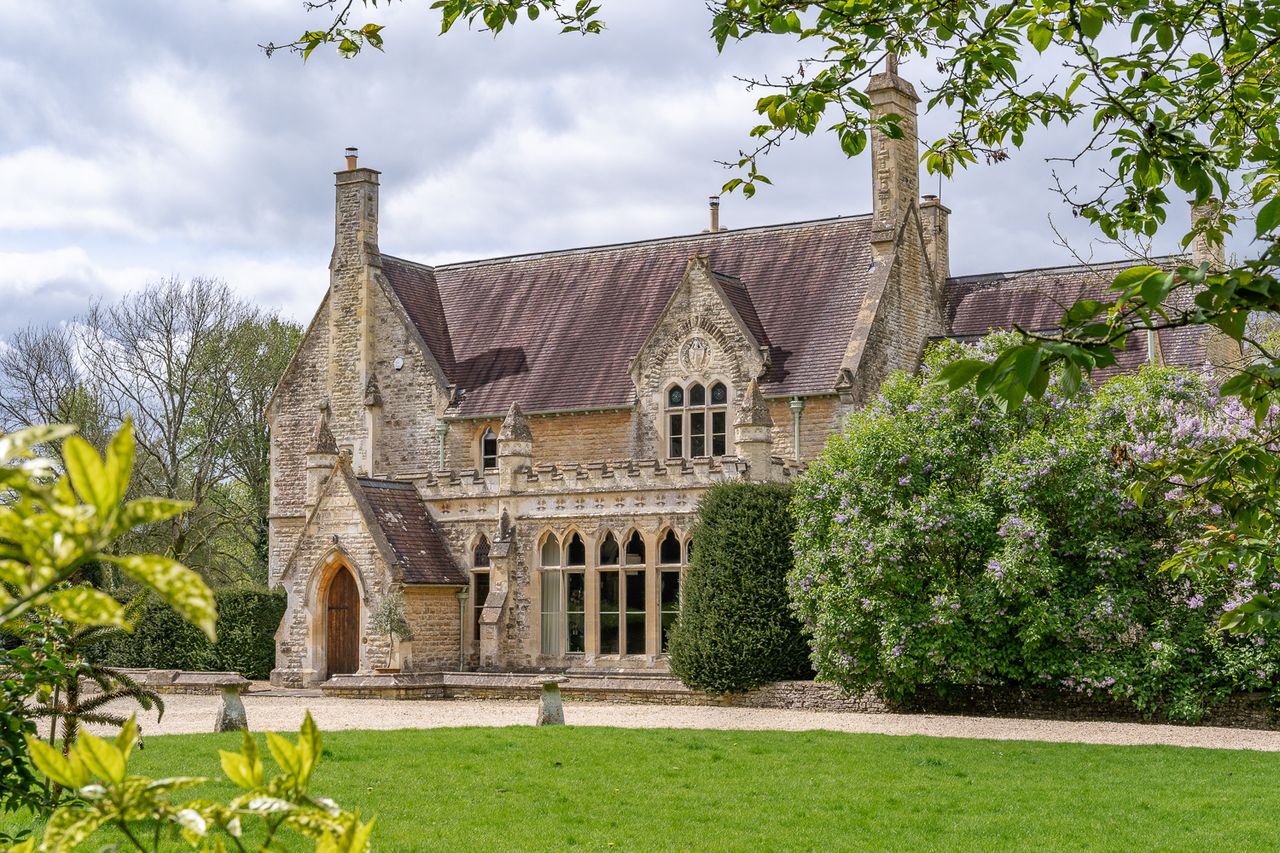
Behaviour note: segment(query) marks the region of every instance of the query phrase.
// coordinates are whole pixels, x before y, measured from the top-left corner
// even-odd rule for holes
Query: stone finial
[[[767,404],[762,395],[757,380],[751,379],[744,394],[743,402],[737,413],[734,426],[756,426],[773,427],[773,422],[768,410]]]
[[[513,402],[506,417],[503,422],[498,437],[499,441],[511,441],[532,442],[533,438],[526,419],[518,403]]]
[[[367,406],[382,406],[382,401],[379,387],[375,377],[371,374],[367,381],[364,393],[364,404]]]
[[[320,407],[320,412],[314,433],[311,451],[312,453],[337,454],[338,450],[336,440],[329,425],[329,417],[330,411],[329,406],[326,404]]]

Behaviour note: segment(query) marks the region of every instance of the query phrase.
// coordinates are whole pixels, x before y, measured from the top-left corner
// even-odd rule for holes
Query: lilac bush
[[[1211,575],[1184,575],[1160,570],[1184,542],[1212,527],[1223,511],[1160,469],[1161,461],[1229,439],[1235,413],[1223,406],[1203,379],[1185,371],[1152,367],[1064,397],[1052,385],[1042,398],[1007,411],[965,389],[949,391],[931,379],[956,358],[982,357],[1005,342],[997,338],[972,347],[947,342],[931,351],[919,376],[897,375],[885,382],[876,401],[854,414],[800,481],[793,506],[798,523],[789,591],[811,641],[818,676],[851,691],[878,690],[892,700],[966,684],[1047,687],[1130,701],[1145,713],[1192,721],[1233,691],[1271,690],[1280,664],[1280,644],[1221,633],[1218,618],[1253,592],[1280,581],[1255,565],[1230,564]]]

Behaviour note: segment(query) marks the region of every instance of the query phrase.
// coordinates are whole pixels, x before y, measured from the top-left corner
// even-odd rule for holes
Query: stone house
[[[869,90],[876,111],[903,115],[901,138],[872,134],[873,197],[871,214],[734,230],[720,229],[713,201],[711,228],[701,234],[429,267],[382,253],[378,243],[379,172],[358,166],[353,150],[336,178],[336,230],[328,290],[268,408],[271,435],[270,584],[287,590],[288,608],[277,635],[276,685],[304,686],[389,664],[407,671],[567,669],[663,671],[668,629],[678,610],[695,508],[708,486],[729,479],[784,481],[818,453],[844,415],[867,400],[890,371],[915,369],[928,342],[943,336],[973,338],[1002,327],[1051,328],[1075,298],[1105,289],[1118,266],[1073,267],[950,278],[947,207],[919,191],[916,93],[892,70],[873,77]],[[1123,357],[1121,370],[1150,359],[1202,365],[1211,340],[1194,330],[1137,339]],[[414,639],[394,643],[367,630],[369,614],[390,590],[402,588]]]

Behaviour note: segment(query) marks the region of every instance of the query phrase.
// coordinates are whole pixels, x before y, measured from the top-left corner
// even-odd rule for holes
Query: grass
[[[449,729],[327,733],[312,791],[378,819],[374,839],[377,851],[554,849],[825,850],[1088,849],[1240,850],[1275,849],[1280,808],[1280,754],[1158,747],[1125,747],[844,734],[568,728]],[[221,778],[216,749],[237,747],[238,738],[227,735],[147,737],[146,750],[132,759],[130,771],[153,776],[202,775]],[[196,788],[191,795],[229,798],[235,791],[228,782]]]

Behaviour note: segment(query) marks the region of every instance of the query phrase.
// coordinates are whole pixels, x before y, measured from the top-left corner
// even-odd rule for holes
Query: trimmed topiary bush
[[[790,606],[785,580],[792,563],[790,541],[794,527],[790,513],[791,490],[778,484],[728,483],[713,486],[701,502],[693,535],[694,547],[684,587],[681,610],[670,639],[671,670],[690,687],[714,693],[741,692],[771,681],[812,677],[808,646]]]
[[[203,634],[183,620],[166,604],[157,600],[147,600],[138,616],[133,633],[114,638],[101,652],[105,663],[112,666],[203,671],[233,671],[251,679],[267,679],[274,665],[275,653],[274,635],[285,610],[286,599],[283,593],[232,587],[216,592],[218,611],[217,644],[211,644]]]

